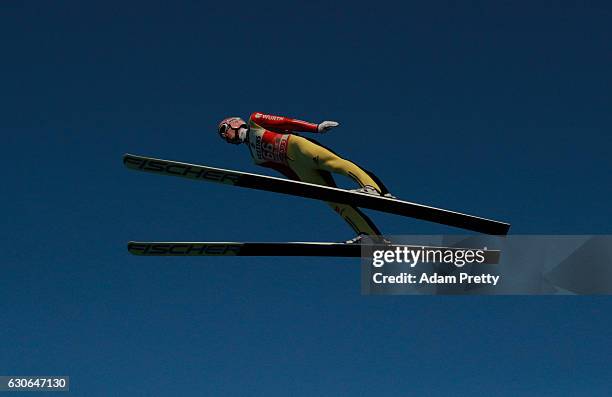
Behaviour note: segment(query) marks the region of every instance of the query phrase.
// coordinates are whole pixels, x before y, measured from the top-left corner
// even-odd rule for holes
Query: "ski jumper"
[[[255,164],[274,169],[291,179],[316,184],[337,187],[331,173],[344,175],[352,179],[361,187],[368,185],[376,189],[379,193],[384,194],[389,192],[376,176],[353,163],[343,158],[317,142],[292,133],[293,132],[318,132],[318,125],[300,120],[255,112],[249,117],[249,130],[246,142],[248,146]],[[380,231],[368,217],[359,209],[350,205],[338,203],[328,202],[329,206],[343,218],[353,229],[357,234],[381,235]]]

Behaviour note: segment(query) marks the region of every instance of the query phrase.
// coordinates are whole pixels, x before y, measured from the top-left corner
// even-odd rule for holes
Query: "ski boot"
[[[368,235],[364,233],[360,233],[355,237],[351,239],[344,242],[346,244],[361,244],[364,242],[364,238],[368,238],[371,242],[377,245],[391,245],[392,243],[391,241],[387,239],[382,236],[378,236]],[[368,243],[368,241],[365,242]]]
[[[385,193],[384,195],[381,195],[379,191],[374,188],[374,187],[369,185],[365,185],[364,187],[356,189],[352,189],[351,191],[354,192],[368,194],[381,197],[396,199],[396,197],[389,193]]]

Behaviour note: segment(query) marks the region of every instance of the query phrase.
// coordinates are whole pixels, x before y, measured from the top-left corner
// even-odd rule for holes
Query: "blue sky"
[[[577,234],[610,233],[612,90],[611,6],[605,2],[454,3],[450,2],[234,2],[231,6],[198,2],[29,2],[5,1],[0,12],[1,72],[0,118],[5,166],[2,205],[2,276],[0,280],[0,374],[66,374],[72,376],[72,394],[92,396],[123,395],[467,395],[534,396],[607,395],[610,382],[610,299],[599,297],[361,297],[358,264],[346,259],[138,258],[125,253],[126,240],[340,241],[352,237],[350,229],[320,202],[128,172],[121,165],[121,154],[128,152],[268,174],[252,165],[246,150],[221,143],[214,130],[221,117],[261,111],[316,121],[335,119],[343,125],[319,140],[380,176],[395,195],[410,200],[511,222],[513,233]],[[444,233],[452,229],[369,211],[381,229],[389,234]]]

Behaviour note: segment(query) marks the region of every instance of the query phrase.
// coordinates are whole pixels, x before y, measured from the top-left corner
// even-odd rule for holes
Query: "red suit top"
[[[249,117],[249,130],[247,144],[255,163],[259,165],[282,164],[287,164],[287,148],[292,131],[314,132],[318,132],[318,124],[303,121],[280,116],[266,114],[255,112]]]

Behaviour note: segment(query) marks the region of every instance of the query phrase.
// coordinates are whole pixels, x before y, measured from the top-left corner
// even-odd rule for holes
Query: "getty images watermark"
[[[364,295],[411,295],[416,294],[439,295],[577,295],[612,294],[612,235],[516,235],[500,236],[478,235],[404,235],[386,238],[392,241],[372,240],[361,245],[361,290]]]
[[[381,249],[373,249],[372,254],[372,266],[377,269],[389,264],[401,264],[406,265],[413,269],[420,264],[445,264],[460,268],[470,264],[487,264],[487,248],[477,249],[471,249],[432,247],[395,246]],[[373,271],[372,282],[376,284],[486,284],[497,285],[500,276],[487,273],[483,273],[479,275],[474,275],[467,272],[461,272],[457,275],[424,272],[417,274],[406,271],[392,274],[385,274],[381,271]]]

